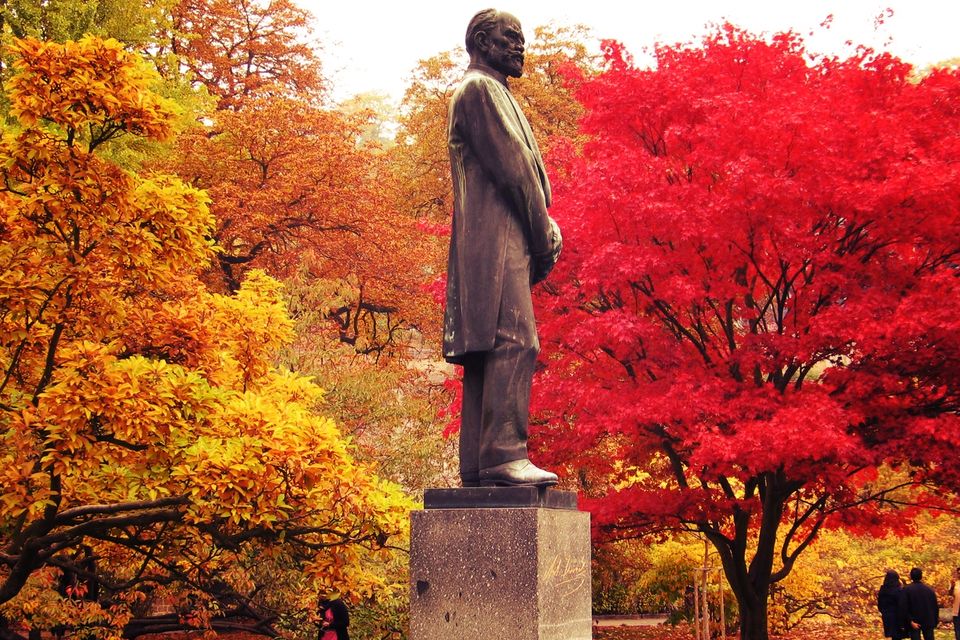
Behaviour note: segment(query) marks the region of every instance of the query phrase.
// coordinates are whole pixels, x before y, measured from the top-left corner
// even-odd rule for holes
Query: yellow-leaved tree
[[[401,493],[354,459],[349,443],[321,412],[322,391],[308,379],[275,368],[275,356],[292,335],[278,282],[254,270],[231,296],[210,293],[197,278],[216,253],[206,195],[171,176],[131,173],[102,157],[102,144],[124,134],[160,140],[170,136],[174,106],[151,91],[156,75],[116,41],[86,38],[61,44],[25,39],[14,43],[15,69],[5,91],[20,126],[3,132],[0,148],[0,637],[46,630],[109,638],[188,628],[243,628],[270,635],[308,623],[318,591],[335,588],[361,595],[390,586],[364,568],[404,539],[407,504]]]

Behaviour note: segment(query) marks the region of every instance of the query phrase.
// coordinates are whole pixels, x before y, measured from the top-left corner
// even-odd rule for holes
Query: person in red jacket
[[[348,628],[349,624],[349,613],[346,606],[338,594],[333,594],[320,598],[318,612],[320,616],[318,640],[349,640]]]

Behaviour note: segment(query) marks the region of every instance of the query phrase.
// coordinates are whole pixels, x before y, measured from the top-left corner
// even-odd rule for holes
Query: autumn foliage
[[[162,138],[171,134],[172,105],[151,91],[156,75],[115,41],[89,38],[63,44],[26,39],[16,43],[16,74],[6,89],[20,128],[5,131],[0,146],[0,338],[0,619],[36,629],[68,629],[106,638],[182,628],[247,628],[272,635],[286,623],[280,612],[310,611],[318,589],[335,586],[363,595],[384,582],[360,561],[403,533],[407,500],[356,460],[335,424],[318,410],[324,393],[311,380],[273,366],[278,351],[293,337],[279,283],[258,270],[248,273],[236,292],[221,295],[206,290],[198,276],[216,255],[208,196],[171,175],[123,170],[100,153],[103,143],[122,135]],[[153,606],[164,597],[178,604],[176,615],[159,615]],[[286,583],[284,603],[266,584]]]
[[[318,97],[322,94],[323,84],[319,62],[313,48],[304,36],[309,33],[309,13],[288,0],[179,0],[172,5],[168,46],[181,65],[218,100],[218,109],[239,109],[248,98],[279,93],[287,96]]]
[[[443,374],[427,363],[441,314],[431,297],[442,277],[450,196],[445,130],[447,101],[465,65],[448,52],[420,64],[403,104],[395,147],[369,138],[370,113],[327,105],[320,66],[307,40],[308,14],[286,0],[201,0],[92,3],[8,1],[0,7],[5,116],[0,148],[0,636],[16,640],[32,630],[107,638],[195,628],[310,636],[317,592],[334,587],[359,599],[383,596],[390,613],[372,607],[361,614],[402,630],[402,557],[387,551],[404,543],[407,499],[379,473],[416,490],[453,471],[436,426]],[[870,581],[794,568],[817,536],[832,527],[867,534],[905,532],[917,507],[951,507],[960,482],[958,419],[960,212],[960,75],[938,69],[921,78],[897,59],[862,49],[848,59],[813,56],[792,33],[763,40],[726,25],[698,46],[659,47],[655,69],[639,69],[617,43],[606,43],[604,64],[587,57],[581,31],[538,30],[527,52],[526,75],[510,84],[547,153],[565,252],[538,299],[543,365],[534,386],[534,454],[582,492],[601,540],[692,532],[712,542],[738,603],[744,640],[766,640],[769,624],[796,625],[828,595],[870,594]],[[827,566],[847,551],[829,540],[810,557]],[[122,42],[91,37],[67,40],[85,32],[115,33]]]
[[[655,69],[638,69],[619,45],[607,42],[605,72],[584,82],[577,94],[587,110],[581,132],[590,137],[581,154],[555,147],[556,188],[554,213],[565,234],[564,256],[539,299],[544,368],[534,386],[543,453],[580,475],[599,533],[621,538],[669,529],[698,531],[716,547],[740,608],[742,638],[767,638],[767,600],[771,586],[784,578],[822,527],[839,526],[878,532],[901,526],[908,520],[888,507],[904,503],[944,504],[918,487],[927,481],[958,489],[960,342],[957,262],[960,255],[960,183],[955,160],[960,149],[960,74],[942,69],[916,80],[908,64],[863,49],[850,58],[815,57],[790,33],[764,41],[727,25],[697,47],[660,47]],[[886,463],[909,473],[909,486],[886,483],[876,470]]]
[[[205,280],[215,289],[234,290],[250,268],[264,269],[276,277],[288,279],[300,275],[335,286],[339,293],[326,301],[326,329],[361,354],[400,353],[411,328],[426,332],[437,326],[435,308],[423,284],[427,277],[422,267],[427,240],[414,219],[397,206],[395,180],[382,154],[360,142],[360,132],[367,119],[364,113],[353,116],[315,106],[304,99],[273,97],[248,99],[243,109],[217,111],[209,128],[199,128],[180,137],[176,154],[163,164],[211,196],[216,225],[213,235],[220,249],[216,257],[216,268]]]

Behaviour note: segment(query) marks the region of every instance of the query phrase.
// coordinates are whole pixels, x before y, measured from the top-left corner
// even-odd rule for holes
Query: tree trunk
[[[740,614],[740,640],[768,640],[768,611],[770,587],[773,576],[773,564],[778,531],[785,501],[791,492],[783,489],[784,482],[773,476],[768,476],[761,491],[763,504],[753,557],[748,560],[747,554],[750,529],[750,513],[737,510],[734,516],[733,537],[728,537],[709,527],[700,528],[702,532],[718,551],[726,579],[737,600]]]
[[[752,602],[748,602],[738,597],[738,602],[740,610],[740,640],[768,640],[767,615],[768,605],[766,597]]]

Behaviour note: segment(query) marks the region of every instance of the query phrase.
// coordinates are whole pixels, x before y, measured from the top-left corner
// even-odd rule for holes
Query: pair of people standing
[[[935,628],[939,621],[939,607],[935,593],[929,586],[922,582],[922,569],[914,567],[910,572],[910,584],[902,587],[899,575],[894,571],[887,572],[877,597],[877,602],[881,615],[885,636],[894,640],[902,640],[906,638],[913,640],[933,640]],[[954,616],[955,635],[957,632],[957,613],[958,595],[954,595]],[[957,593],[956,585],[953,592]]]

